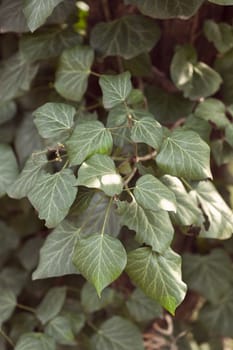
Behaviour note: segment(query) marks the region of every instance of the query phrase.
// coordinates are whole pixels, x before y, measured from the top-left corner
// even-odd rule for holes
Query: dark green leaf
[[[102,293],[100,299],[95,289],[92,285],[87,282],[83,287],[81,293],[81,303],[86,313],[92,313],[100,310],[106,307],[113,302],[115,294],[114,290],[110,288],[105,288]]]
[[[15,116],[17,109],[16,105],[14,101],[8,101],[0,105],[0,125],[10,120]]]
[[[1,33],[12,32],[16,32],[20,33],[23,32],[27,32],[30,30],[29,29],[27,25],[25,16],[23,12],[23,7],[22,0],[3,0],[1,1],[0,10],[0,31]]]
[[[1,288],[0,291],[0,328],[2,324],[2,323],[8,320],[13,312],[15,307],[16,307],[17,301],[14,293],[9,289]]]
[[[87,158],[96,153],[105,154],[111,153],[113,143],[112,138],[110,131],[106,129],[102,123],[98,121],[88,122],[83,122],[76,126],[72,135],[66,143],[69,158],[72,165],[76,165],[80,164]]]
[[[128,255],[128,261],[126,270],[133,282],[143,290],[143,292],[151,298],[157,301],[166,309],[171,313],[174,314],[177,307],[184,299],[186,291],[186,286],[181,279],[181,257],[169,249],[162,255],[154,252],[148,247],[144,247],[130,252]]]
[[[220,5],[226,5],[228,6],[233,5],[233,0],[207,0],[215,4]]]
[[[199,135],[194,132],[190,131],[184,131],[178,129],[173,132],[170,136],[165,139],[162,145],[159,153],[156,158],[156,162],[161,170],[175,176],[182,177],[192,180],[199,180],[207,178],[213,178],[210,169],[210,150],[208,145],[201,139]]]
[[[56,345],[53,339],[49,336],[42,333],[24,333],[19,339],[16,345],[15,350],[43,350],[56,350]]]
[[[151,59],[149,53],[145,52],[144,52],[139,55],[127,60],[124,60],[123,63],[124,68],[130,72],[132,76],[141,77],[147,76],[146,77],[150,76],[152,69],[152,64]]]
[[[216,48],[219,52],[224,53],[231,49],[233,46],[233,27],[230,25],[226,23],[217,23],[212,20],[206,20],[204,26],[204,31],[205,35],[209,41],[213,43]]]
[[[9,145],[5,144],[0,144],[0,197],[1,197],[6,194],[6,193],[10,186],[15,180],[17,178],[18,172],[18,168],[15,156],[12,149]]]
[[[87,280],[94,285],[99,296],[104,288],[116,279],[117,279],[124,269],[126,265],[127,258],[125,250],[123,246],[119,240],[115,238],[105,234],[96,233],[86,238],[81,238],[76,245],[73,257],[74,264]]]
[[[233,49],[230,50],[223,55],[219,56],[215,62],[214,68],[218,71],[221,76],[223,80],[223,85],[222,83],[221,91],[223,98],[224,102],[227,104],[231,104],[233,99],[233,92],[232,94],[233,88],[233,73],[232,75],[233,69]]]
[[[128,16],[123,16],[120,18],[110,22],[102,22],[97,24],[93,29],[91,33],[91,45],[93,48],[106,56],[118,55],[128,59],[132,58],[144,52],[150,51],[157,43],[160,37],[160,30],[157,24],[152,20],[140,15],[132,15]]]
[[[190,130],[196,132],[205,142],[209,143],[210,136],[211,130],[212,129],[210,123],[207,121],[198,117],[193,114],[192,114],[187,118],[186,118],[185,122],[182,128],[184,129],[182,130]]]
[[[57,343],[65,345],[76,345],[76,343],[72,329],[69,319],[64,316],[58,316],[54,318],[53,318],[48,324],[45,329],[45,332],[54,339]]]
[[[226,116],[226,108],[224,104],[219,100],[213,98],[209,98],[199,104],[195,111],[195,116],[202,119],[213,122],[216,126],[220,128],[224,128],[229,124],[229,120]]]

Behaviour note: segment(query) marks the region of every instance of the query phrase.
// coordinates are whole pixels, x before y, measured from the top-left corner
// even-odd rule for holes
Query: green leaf
[[[30,272],[35,268],[38,263],[39,257],[39,251],[44,241],[40,236],[36,236],[36,235],[26,241],[20,249],[17,255],[21,264],[24,268]]]
[[[203,2],[203,0],[189,0],[188,2],[185,0],[166,0],[168,1],[160,0],[146,0],[142,2],[141,0],[125,0],[126,4],[132,4],[137,6],[142,13],[148,16],[163,19],[180,17],[178,18],[186,19],[192,16],[196,12]]]
[[[190,130],[196,132],[205,142],[209,143],[211,130],[212,130],[211,126],[209,122],[194,115],[195,114],[190,114],[188,118],[186,118],[185,122],[182,128],[184,130]]]
[[[74,118],[76,111],[74,107],[70,105],[62,103],[47,103],[34,111],[33,114],[35,117],[34,121],[40,135],[44,138],[59,139],[57,140],[62,141],[67,138],[68,138],[71,132],[74,122]]]
[[[100,299],[95,289],[92,285],[87,282],[83,287],[81,293],[81,303],[86,313],[92,313],[100,310],[106,308],[109,304],[113,303],[114,298],[115,294],[114,290],[110,288],[105,288],[102,293]]]
[[[160,169],[165,172],[175,176],[182,177],[192,180],[201,180],[207,178],[212,178],[210,167],[210,150],[208,145],[201,139],[199,135],[194,132],[190,131],[184,131],[178,129],[173,132],[170,136],[165,139],[162,145],[159,153],[156,158],[156,162]]]
[[[18,168],[15,156],[10,146],[6,144],[0,144],[0,197],[4,196],[6,193],[11,184],[14,182],[17,177],[18,173]]]
[[[94,350],[110,350],[108,349],[115,350],[143,350],[144,348],[140,331],[138,329],[134,324],[127,320],[123,318],[118,316],[114,316],[103,323],[97,333],[93,336],[91,349]]]
[[[233,0],[207,0],[210,2],[218,5],[223,5],[221,6],[226,5],[228,6],[233,5]]]
[[[15,115],[17,110],[16,103],[13,101],[8,101],[0,105],[0,125],[12,119]]]
[[[196,109],[194,115],[199,118],[209,121],[213,122],[218,128],[224,128],[229,124],[229,120],[226,116],[226,108],[224,104],[219,100],[213,98],[209,98],[199,104]]]
[[[78,239],[79,239],[80,231],[81,230],[64,220],[55,230],[50,233],[46,239],[44,244],[40,251],[40,258],[39,263],[36,269],[33,274],[33,280],[37,279],[53,277],[61,276],[69,274],[74,274],[79,273],[75,267],[72,262],[72,258],[74,250],[75,245]]]
[[[91,188],[96,188],[100,189],[105,192],[109,196],[113,196],[122,192],[123,186],[121,175],[117,174],[115,165],[112,159],[105,155],[100,155],[96,154],[83,163],[79,169],[78,174],[78,178],[77,185],[81,186],[85,186]]]
[[[174,56],[172,60],[170,70],[172,79],[174,83],[179,89],[183,91],[184,97],[188,97],[192,100],[198,100],[201,98],[205,98],[216,93],[219,89],[222,82],[222,78],[218,73],[203,62],[198,62],[197,57],[196,51],[193,47],[189,45],[185,45],[177,48]]]
[[[107,120],[107,128],[109,128],[111,132],[113,139],[114,144],[122,148],[127,141],[129,142],[130,140],[130,134],[127,116],[127,111],[125,107],[125,106],[118,105],[110,110]]]
[[[39,213],[39,218],[45,220],[47,227],[51,228],[56,226],[64,219],[68,212],[72,204],[75,199],[77,193],[77,189],[75,186],[76,179],[71,169],[65,169],[61,171],[52,175],[47,173],[40,176],[35,185],[33,189],[29,192],[28,197],[30,201]]]
[[[62,308],[66,298],[66,287],[55,287],[50,289],[36,310],[36,315],[40,321],[44,324],[51,320],[58,315]]]
[[[42,174],[45,174],[43,167],[47,162],[47,159],[44,153],[39,155],[31,156],[26,163],[25,166],[20,174],[16,180],[12,183],[7,192],[8,195],[12,198],[20,199],[26,196],[27,196],[31,189],[35,186],[37,182],[40,178]]]
[[[9,319],[13,312],[16,306],[17,302],[15,295],[10,289],[6,289],[1,287],[0,292],[0,327],[2,326],[2,322],[3,323]]]
[[[215,249],[210,252],[211,253],[206,255],[192,254],[187,253],[183,255],[183,277],[189,288],[198,292],[201,294],[209,301],[216,304],[226,293],[232,289],[231,285],[233,281],[232,270],[232,262],[229,256],[223,249]]]
[[[42,333],[24,333],[19,339],[16,345],[15,350],[43,350],[56,350],[56,345],[53,338]]]
[[[16,54],[5,60],[0,63],[0,73],[1,79],[0,84],[1,98],[1,102],[8,101],[16,97],[20,96],[29,90],[31,83],[35,76],[38,70],[38,66],[32,65],[24,60],[22,58],[20,54]]]
[[[150,51],[157,43],[160,37],[160,30],[157,24],[152,20],[140,15],[131,15],[129,16],[123,16],[113,21],[107,22],[100,22],[92,29],[90,43],[93,48],[106,56],[110,56],[119,55],[126,59],[132,58],[142,53]]]
[[[233,124],[229,124],[225,130],[225,134],[226,140],[231,147],[233,147]]]
[[[151,298],[157,301],[167,310],[172,314],[174,314],[177,307],[184,299],[186,291],[186,286],[181,279],[181,258],[169,248],[163,255],[153,252],[151,248],[147,247],[143,247],[130,252],[128,255],[128,265],[127,263],[126,271],[134,283],[141,288],[143,292]]]
[[[87,88],[89,74],[91,73],[90,69],[94,59],[94,52],[90,47],[77,45],[77,46],[71,48],[64,51],[61,56],[59,63],[58,69],[56,73],[56,77],[54,86],[57,91],[60,95],[66,99],[76,101],[81,101],[84,94]]]
[[[141,290],[137,288],[133,292],[130,296],[126,303],[127,308],[130,314],[136,322],[147,322],[153,320],[153,319],[161,317],[163,312],[162,307],[153,300],[147,297]]]
[[[135,239],[142,244],[144,243],[151,246],[153,250],[157,252],[162,253],[169,247],[173,238],[174,230],[171,224],[168,213],[162,210],[156,212],[151,210],[145,209],[141,206],[134,200],[130,203],[126,202],[118,202],[118,212],[120,216],[120,220],[122,224],[127,226],[130,229],[135,231],[136,233]]]
[[[231,210],[217,191],[213,184],[209,181],[203,181],[198,184],[190,193],[193,199],[197,200],[197,203],[201,205],[201,208],[207,218],[203,224],[200,236],[205,238],[224,239],[230,238],[232,234],[233,230],[233,214]]]
[[[86,238],[81,238],[76,245],[73,257],[73,262],[80,272],[88,281],[94,285],[100,298],[102,290],[108,285],[116,279],[117,279],[124,269],[126,265],[127,258],[125,250],[123,246],[119,240],[108,235],[96,233]]]
[[[0,248],[0,266],[2,266],[2,262],[4,262],[8,257],[10,252],[16,248],[18,248],[17,247],[19,243],[19,236],[17,232],[15,232],[13,228],[7,225],[6,224],[6,223],[0,220],[0,239],[1,243]]]
[[[105,128],[101,122],[97,121],[92,121],[88,122],[84,122],[76,126],[73,133],[66,143],[69,158],[72,165],[78,165],[82,163],[85,159],[96,153],[105,154],[110,154],[112,150],[113,143],[111,134],[109,130]]]
[[[221,94],[223,98],[223,101],[227,104],[231,104],[233,99],[233,92],[232,94],[233,88],[233,73],[232,75],[233,69],[233,49],[231,49],[231,50],[222,55],[221,55],[217,58],[215,62],[214,67],[219,73],[223,79],[223,83],[221,89]]]
[[[76,345],[76,343],[72,329],[69,319],[64,316],[57,316],[49,322],[45,329],[45,332],[55,340],[58,344],[67,345]]]
[[[25,60],[31,61],[35,61],[49,58],[59,56],[62,52],[64,50],[76,45],[81,42],[80,36],[76,33],[69,30],[61,30],[55,29],[57,30],[51,30],[45,33],[34,34],[30,34],[23,36],[20,40],[20,50]]]
[[[176,199],[177,209],[176,213],[170,213],[171,217],[176,224],[184,226],[199,225],[201,221],[202,216],[202,212],[198,207],[195,201],[193,201],[190,195],[186,190],[184,186],[181,181],[177,178],[169,175],[164,175],[161,180],[174,194]]]
[[[144,52],[130,59],[124,60],[123,61],[123,65],[124,69],[130,72],[132,76],[141,77],[149,77],[152,71],[152,64],[150,55],[146,52]]]
[[[15,32],[20,33],[29,31],[23,11],[22,0],[3,0],[1,1],[0,10],[0,32],[2,33],[11,32]]]
[[[26,17],[28,26],[32,32],[33,32],[42,25],[43,25],[46,20],[52,13],[54,9],[62,0],[24,0],[24,13]]]
[[[123,103],[129,95],[132,89],[131,78],[131,76],[129,72],[125,72],[117,75],[102,75],[99,81],[103,94],[103,102],[104,106],[106,109],[110,109],[118,105]]]
[[[204,24],[204,33],[207,39],[214,44],[215,48],[221,53],[225,53],[233,47],[233,27],[230,25],[226,23],[217,23],[212,20],[206,20]]]
[[[176,211],[176,202],[174,194],[165,186],[162,182],[152,175],[148,174],[141,177],[136,183],[134,191],[134,195],[138,203],[146,209],[157,211],[162,209],[168,211]]]
[[[200,313],[199,318],[201,322],[212,334],[216,335],[220,335],[223,337],[232,337],[232,329],[233,307],[233,295],[232,290],[223,298],[216,304],[209,303],[205,304]]]
[[[141,142],[146,144],[158,150],[162,143],[163,139],[163,130],[161,125],[155,120],[151,118],[147,117],[146,117],[139,120],[135,120],[134,123],[133,127],[131,129],[131,139],[135,142]]]

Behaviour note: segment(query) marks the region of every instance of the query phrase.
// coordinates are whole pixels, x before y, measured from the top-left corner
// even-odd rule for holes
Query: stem
[[[107,209],[106,210],[106,211],[103,224],[101,234],[102,237],[104,234],[105,229],[107,220],[108,218],[110,209],[112,204],[113,198],[110,199]]]
[[[61,171],[65,169],[69,163],[69,160],[67,160],[63,166],[61,170]]]
[[[92,75],[97,77],[100,78],[101,76],[102,75],[96,72],[91,71],[90,74],[92,74]]]
[[[20,309],[33,313],[36,313],[36,310],[35,309],[25,305],[19,304],[15,305]]]
[[[136,159],[136,163],[140,162],[141,160],[142,162],[145,161],[150,160],[154,158],[156,156],[157,152],[155,149],[153,152],[144,156],[137,156]]]
[[[15,346],[13,342],[1,328],[0,329],[0,334],[6,341],[6,342],[14,348],[15,348]]]
[[[101,103],[97,103],[86,107],[81,108],[81,110],[86,111],[92,110],[102,106],[102,104]]]
[[[137,171],[137,167],[135,165],[132,171],[127,179],[124,183],[124,186],[127,187],[128,183],[132,180],[135,175]]]
[[[189,183],[182,177],[181,178],[181,179],[184,184],[187,188],[187,190],[188,188],[191,192],[193,189]]]
[[[104,14],[107,21],[110,21],[111,19],[111,15],[109,7],[108,0],[102,0],[102,5]]]

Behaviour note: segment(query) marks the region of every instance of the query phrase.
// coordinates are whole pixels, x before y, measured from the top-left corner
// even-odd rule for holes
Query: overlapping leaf
[[[136,121],[135,120],[133,126],[131,129],[131,137],[134,142],[142,142],[158,150],[162,143],[163,139],[163,130],[161,125],[155,120],[149,117],[145,117],[141,119]]]
[[[54,317],[58,315],[62,308],[66,298],[66,287],[55,287],[50,289],[36,310],[36,314],[38,318],[42,323],[42,324],[46,324],[49,320],[53,319]]]
[[[217,23],[212,20],[206,20],[204,24],[204,31],[205,35],[209,41],[213,43],[216,48],[219,52],[224,53],[231,49],[233,46],[233,27],[230,25],[226,23]]]
[[[8,101],[0,105],[0,125],[12,119],[16,113],[17,109],[16,105],[14,101]]]
[[[24,32],[28,32],[29,30],[24,13],[23,12],[23,7],[22,0],[3,0],[1,1],[0,10],[0,32],[2,33],[11,32],[15,32],[19,33]]]
[[[12,149],[9,145],[5,144],[0,144],[0,197],[4,195],[7,191],[10,186],[15,180],[17,178],[18,172],[18,168],[15,156]]]
[[[32,350],[30,349],[37,350],[42,350],[40,349],[47,350],[54,350],[56,349],[56,345],[54,339],[47,335],[43,333],[36,332],[32,332],[30,333],[24,333],[19,339],[16,344],[15,349],[16,350]]]
[[[212,98],[208,98],[210,99],[207,99],[203,102],[199,104],[195,111],[195,116],[202,119],[213,122],[216,126],[220,128],[224,128],[229,124],[229,120],[226,116],[226,108],[224,104],[220,101],[216,99]]]
[[[15,295],[12,291],[12,290],[4,288],[1,288],[0,291],[0,328],[2,325],[2,323],[8,320],[13,312],[17,302]]]
[[[64,345],[75,345],[76,343],[74,335],[72,331],[71,323],[67,317],[63,316],[57,316],[49,322],[45,329],[45,333],[46,333],[50,336],[58,343]]]

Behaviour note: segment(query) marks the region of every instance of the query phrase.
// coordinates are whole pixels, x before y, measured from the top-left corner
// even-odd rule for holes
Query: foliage
[[[113,9],[109,0],[88,1],[60,0],[1,0],[0,5],[0,141],[0,244],[0,347],[4,350],[13,347],[17,350],[64,350],[70,348],[86,350],[199,349],[224,349],[224,341],[232,336],[233,308],[232,246],[233,220],[233,75],[233,27],[228,21],[220,22],[208,17],[204,11],[227,8],[232,14],[233,0],[133,0],[115,1]],[[184,41],[177,36],[177,45],[171,44],[166,33],[167,27],[180,25],[188,31],[191,23],[191,31]],[[200,48],[203,41],[207,49]]]

